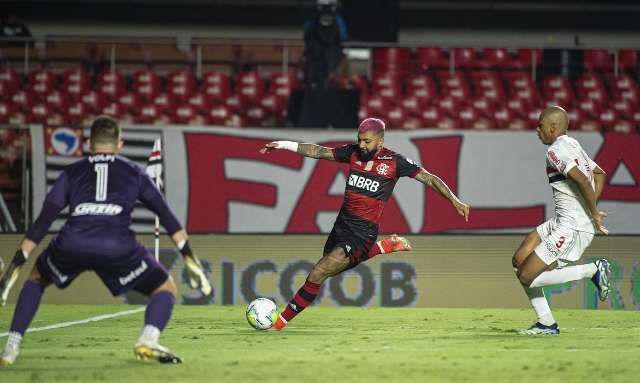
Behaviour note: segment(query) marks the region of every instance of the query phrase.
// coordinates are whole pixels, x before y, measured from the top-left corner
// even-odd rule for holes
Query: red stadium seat
[[[595,101],[586,99],[587,100],[581,100],[577,102],[577,106],[579,110],[583,111],[587,117],[592,118],[597,118],[600,114],[601,108],[599,103]]]
[[[618,51],[618,68],[622,71],[635,71],[638,66],[638,54],[637,50],[631,49],[622,49]]]
[[[118,82],[108,82],[100,84],[96,88],[96,90],[110,100],[115,100],[123,94],[125,93],[125,89],[124,85]]]
[[[384,98],[379,95],[374,95],[365,99],[361,99],[361,103],[366,106],[371,110],[379,115],[386,114],[386,110],[388,109],[389,105],[387,104],[388,100]]]
[[[476,109],[471,106],[466,106],[461,108],[457,111],[458,113],[457,117],[461,124],[461,127],[467,129],[472,128],[480,116]]]
[[[68,69],[64,71],[63,76],[63,81],[65,85],[74,84],[83,84],[88,87],[91,83],[91,77],[88,72],[81,68],[71,68],[73,69]]]
[[[636,132],[636,128],[634,123],[628,120],[620,119],[622,120],[616,120],[612,126],[605,128],[605,130],[618,133],[623,133],[627,134],[634,133]]]
[[[495,105],[494,101],[489,98],[483,97],[478,97],[471,100],[471,106],[481,115],[485,117],[493,117],[495,109]]]
[[[517,116],[514,111],[507,107],[502,106],[494,110],[493,117],[496,124],[497,128],[502,129],[509,129],[510,125],[514,120]]]
[[[447,71],[440,71],[435,73],[440,83],[441,88],[445,89],[446,88],[469,88],[468,82],[464,74],[460,72],[451,73]]]
[[[57,112],[65,112],[70,102],[69,96],[61,91],[54,90],[45,97],[45,101]]]
[[[409,115],[416,116],[420,116],[421,112],[428,104],[426,100],[418,97],[414,95],[410,95],[403,98],[400,104]]]
[[[528,90],[535,89],[536,85],[530,75],[522,72],[503,72],[503,75],[506,81],[507,85],[510,90]]]
[[[66,111],[67,118],[71,124],[78,124],[84,121],[87,115],[91,114],[91,109],[88,105],[81,101],[76,101],[69,105]]]
[[[156,106],[163,114],[172,110],[177,106],[178,102],[174,96],[170,94],[166,93],[162,93],[153,98],[152,104]]]
[[[188,124],[198,114],[197,110],[193,105],[187,104],[182,104],[173,110],[172,117],[172,122],[180,124]]]
[[[379,48],[373,48],[373,59],[374,63],[408,63],[411,58],[411,52],[409,48],[387,47],[383,47]]]
[[[36,98],[40,100],[44,100],[48,94],[50,94],[55,88],[52,82],[34,82],[29,86],[29,90]]]
[[[626,100],[630,102],[635,105],[638,105],[640,102],[640,92],[636,89],[628,89],[630,90],[623,91],[618,94],[619,98],[622,99]]]
[[[90,89],[89,83],[79,82],[70,82],[63,84],[62,89],[65,93],[69,95],[70,98],[74,100],[78,100],[83,94],[87,93]]]
[[[218,125],[224,125],[227,120],[232,116],[233,112],[228,106],[224,105],[216,105],[209,110],[207,116],[211,124]]]
[[[527,117],[530,110],[533,106],[523,99],[519,98],[510,98],[506,103],[507,108],[511,110],[517,117]]]
[[[602,128],[606,130],[610,130],[615,124],[618,119],[618,115],[615,110],[614,110],[610,108],[606,108],[600,111],[599,118]]]
[[[394,105],[404,96],[400,87],[386,87],[384,88],[379,88],[376,93],[381,97],[386,100],[386,104],[390,105]]]
[[[409,115],[405,109],[401,105],[396,105],[389,109],[386,116],[387,127],[394,129],[398,129],[402,128],[405,122]]]
[[[586,71],[604,71],[608,72],[612,71],[613,67],[613,59],[611,54],[607,50],[601,49],[588,49],[583,51],[583,66]]]
[[[100,114],[110,116],[114,118],[119,119],[127,113],[127,106],[119,104],[118,102],[110,102],[103,106],[102,111],[101,109]]]
[[[475,68],[478,66],[478,62],[474,48],[452,48],[451,53],[449,54],[453,54],[454,60],[454,64],[456,68],[462,68],[466,69]]]
[[[622,74],[617,77],[610,76],[609,82],[612,93],[618,93],[622,91],[633,89],[638,89],[638,84],[630,75]]]
[[[435,67],[448,67],[448,58],[445,52],[441,48],[437,47],[418,47],[416,50],[416,60],[418,64],[422,70],[427,70],[431,69]]]
[[[484,48],[482,55],[483,58],[487,63],[489,67],[503,69],[508,68],[512,66],[512,61],[511,56],[507,49],[503,48]]]
[[[202,74],[202,83],[206,85],[222,85],[229,86],[231,82],[229,76],[225,73],[217,71],[210,71]]]
[[[9,101],[0,101],[0,123],[8,123],[9,121],[10,116],[18,110],[18,109],[14,104]]]
[[[446,88],[448,89],[443,89],[443,96],[446,97],[451,97],[461,102],[463,102],[470,98],[471,94],[471,93],[468,88]]]
[[[188,70],[179,69],[171,72],[167,75],[167,86],[174,85],[183,85],[195,88],[196,84],[195,78],[192,72]]]
[[[53,89],[57,84],[57,77],[51,70],[44,68],[46,69],[38,69],[32,70],[29,74],[29,85],[32,86],[36,84],[40,84],[45,83]]]
[[[597,75],[593,74],[584,74],[577,79],[575,83],[577,92],[582,93],[588,91],[596,90],[600,90],[604,91],[605,87],[601,77]]]
[[[97,75],[97,85],[106,84],[113,84],[115,83],[123,89],[126,83],[125,78],[119,71],[115,70],[114,71],[107,69]]]
[[[10,101],[18,107],[21,111],[26,112],[30,111],[32,106],[35,102],[35,98],[31,92],[27,90],[18,90],[10,96]]]
[[[172,94],[177,99],[183,102],[189,99],[193,95],[195,91],[195,86],[191,83],[187,82],[185,83],[179,83],[169,84],[166,89],[167,93]]]
[[[20,110],[17,110],[9,116],[9,123],[12,124],[24,124],[29,122],[29,116],[27,112],[24,112]]]
[[[536,89],[532,88],[533,89],[526,89],[518,90],[511,96],[516,96],[514,97],[522,100],[529,105],[533,105],[534,106],[539,105],[540,101],[538,93]]]
[[[45,121],[46,125],[51,126],[58,126],[67,124],[67,120],[66,116],[61,113],[57,112],[54,112],[46,117]]]
[[[141,106],[143,102],[143,98],[137,93],[132,92],[128,92],[119,97],[117,100],[118,103],[126,107],[127,112],[132,114],[137,115]]]
[[[283,110],[285,110],[287,106],[285,99],[272,94],[264,97],[260,100],[259,105],[268,112],[274,116],[278,116],[282,114]]]
[[[231,91],[229,83],[222,83],[218,84],[204,84],[201,91],[209,97],[215,100],[222,101],[226,100],[230,95]]]
[[[29,115],[29,121],[35,123],[42,123],[46,122],[47,117],[53,113],[53,108],[49,106],[46,102],[41,101],[35,103],[31,108]]]
[[[422,125],[426,128],[433,128],[437,127],[438,122],[442,120],[445,116],[445,114],[440,107],[434,105],[430,105],[423,109],[420,116],[422,120],[423,124]]]
[[[161,107],[154,103],[143,105],[140,109],[137,119],[140,123],[154,123],[161,120],[164,114]]]
[[[445,96],[437,100],[436,103],[440,108],[442,110],[451,117],[457,116],[458,115],[457,111],[460,106],[460,102],[454,98],[449,96]]]
[[[572,129],[575,127],[580,127],[587,118],[586,113],[581,110],[577,108],[573,107],[575,108],[570,108],[567,112],[569,120],[569,128]]]
[[[0,70],[0,81],[5,82],[8,86],[8,88],[14,91],[22,87],[22,83],[21,76],[15,71],[9,68],[4,68]]]
[[[152,84],[150,83],[156,84],[159,86],[161,85],[161,81],[158,75],[154,72],[147,69],[146,69],[135,72],[131,77],[134,84]]]
[[[635,109],[630,101],[622,99],[618,100],[612,101],[610,105],[612,109],[614,109],[618,114],[621,117],[628,120],[632,119]]]
[[[526,49],[518,49],[516,54],[516,58],[511,62],[511,66],[515,69],[528,69],[532,67],[534,62],[536,66],[541,66],[543,59],[542,49]]]
[[[587,99],[589,99],[599,103],[602,104],[606,103],[608,100],[608,96],[605,90],[601,89],[595,89],[584,93]]]
[[[558,75],[547,75],[543,80],[543,88],[547,89],[560,90],[564,90],[571,89],[571,85],[568,78]]]
[[[279,72],[277,73],[272,73],[270,76],[270,93],[273,93],[273,90],[279,88],[287,88],[290,90],[297,88],[299,84],[298,78],[294,72],[289,72],[285,73]]]
[[[482,90],[478,92],[478,96],[486,98],[491,100],[494,102],[498,102],[502,103],[506,99],[504,91],[502,87],[499,87],[494,89],[484,88]]]
[[[190,97],[187,101],[187,103],[193,106],[200,113],[207,113],[208,111],[214,104],[211,97],[203,93],[196,93]]]
[[[426,103],[430,102],[435,99],[437,95],[435,87],[431,88],[432,87],[423,87],[419,88],[408,88],[408,97],[415,97]]]
[[[84,94],[80,97],[80,101],[81,101],[88,105],[93,112],[99,112],[107,101],[106,96],[94,90],[91,90]]]
[[[402,79],[395,74],[390,72],[384,72],[375,74],[372,81],[372,88],[373,92],[377,92],[381,89],[390,88],[402,88]]]

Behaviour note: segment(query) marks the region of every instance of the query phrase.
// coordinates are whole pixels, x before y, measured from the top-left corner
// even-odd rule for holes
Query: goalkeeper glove
[[[183,260],[187,271],[190,287],[194,289],[198,289],[206,296],[210,295],[212,291],[212,287],[197,256],[192,251],[188,241],[185,241],[179,249],[183,257]]]
[[[3,307],[6,304],[10,290],[18,279],[19,273],[21,268],[24,264],[28,258],[28,254],[27,254],[20,249],[16,251],[16,252],[12,260],[7,269],[4,273],[0,279],[0,303]]]

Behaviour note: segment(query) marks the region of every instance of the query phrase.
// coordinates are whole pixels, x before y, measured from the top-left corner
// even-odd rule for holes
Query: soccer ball
[[[254,328],[258,330],[264,330],[268,329],[274,325],[277,319],[278,315],[276,304],[268,298],[258,298],[249,303],[246,309],[246,318],[249,324]]]

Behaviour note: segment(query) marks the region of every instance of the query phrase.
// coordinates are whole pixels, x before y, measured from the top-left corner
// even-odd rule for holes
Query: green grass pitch
[[[637,382],[640,375],[640,318],[637,311],[557,310],[554,314],[561,327],[562,335],[529,337],[518,335],[515,330],[526,327],[535,320],[531,310],[478,309],[366,308],[311,307],[298,317],[282,332],[264,332],[251,329],[244,318],[244,306],[177,306],[171,322],[161,338],[163,343],[184,359],[183,365],[163,365],[153,362],[141,362],[134,359],[131,347],[142,326],[142,313],[64,328],[27,334],[20,357],[15,365],[0,370],[0,382],[248,382],[519,382]],[[37,327],[132,309],[124,305],[43,305],[31,326]],[[0,331],[7,331],[14,306],[0,307]]]

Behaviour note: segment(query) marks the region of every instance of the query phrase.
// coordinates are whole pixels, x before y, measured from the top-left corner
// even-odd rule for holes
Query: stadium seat
[[[70,99],[68,95],[58,90],[55,90],[50,93],[46,95],[45,100],[55,111],[60,112],[65,112],[70,102]]]
[[[34,96],[30,91],[26,90],[18,90],[10,96],[10,101],[19,108],[22,112],[28,112],[31,108],[35,100]]]
[[[117,102],[126,108],[127,112],[135,115],[138,114],[140,108],[143,103],[143,98],[137,93],[132,92],[128,92],[118,97]]]
[[[62,91],[69,95],[70,98],[74,100],[78,100],[82,95],[86,93],[91,89],[89,83],[81,82],[68,82],[62,85]]]
[[[30,122],[35,123],[45,123],[48,116],[53,114],[53,108],[49,106],[46,102],[42,101],[38,101],[33,104],[28,114],[28,118]]]
[[[618,51],[618,67],[620,71],[627,72],[631,72],[635,71],[638,67],[638,51],[633,49],[622,49]]]
[[[209,71],[202,74],[202,83],[208,85],[218,85],[223,84],[230,85],[231,80],[229,76],[225,73],[218,71]]]
[[[64,71],[62,76],[63,78],[63,82],[65,85],[74,84],[83,84],[88,87],[91,83],[91,77],[87,71],[81,68],[71,68],[73,69],[68,69]]]
[[[28,77],[29,79],[29,86],[33,87],[36,84],[45,84],[52,89],[57,85],[58,79],[56,75],[50,69],[44,68],[39,69],[35,69],[30,72]]]
[[[500,106],[494,110],[493,115],[494,120],[497,128],[500,129],[508,129],[510,125],[514,120],[517,116],[513,110],[509,108],[504,106]]]
[[[536,66],[540,66],[543,62],[543,54],[542,49],[532,49],[525,48],[521,49],[517,49],[516,56],[511,63],[512,69],[520,70],[529,69],[532,67],[534,60]]]
[[[12,103],[9,101],[1,101],[0,99],[0,123],[4,124],[9,122],[9,119],[11,115],[17,111],[17,107]]]
[[[384,98],[379,95],[374,95],[367,98],[361,99],[361,104],[365,105],[373,112],[380,115],[386,114],[386,111],[389,107],[388,103],[387,105],[388,100]]]
[[[459,122],[460,120],[461,127],[465,129],[469,129],[474,127],[474,123],[479,119],[480,115],[474,107],[470,106],[465,106],[457,110],[457,118]]]
[[[475,50],[472,48],[452,48],[450,52],[453,56],[454,60],[454,65],[456,68],[471,69],[478,67],[479,61],[477,58]]]
[[[106,96],[94,90],[91,90],[84,94],[80,97],[80,101],[81,101],[89,106],[92,112],[99,112],[103,107],[107,100]]]
[[[28,88],[31,94],[33,94],[36,99],[40,100],[44,100],[48,94],[50,94],[55,88],[52,82],[48,82],[42,81],[44,82],[34,82],[30,84]]]
[[[154,123],[161,120],[164,114],[161,107],[154,103],[151,103],[144,105],[140,108],[137,120],[141,123]]]
[[[482,97],[477,97],[472,99],[470,104],[479,114],[479,115],[490,118],[493,118],[495,110],[495,104],[493,100],[489,98],[480,96]]]
[[[402,98],[400,104],[404,109],[408,115],[413,116],[420,116],[421,111],[428,105],[428,101],[426,99],[418,97],[414,95],[410,95]]]
[[[178,102],[175,97],[171,94],[166,93],[162,93],[154,97],[151,103],[157,107],[161,113],[167,113],[172,110],[177,106]]]
[[[208,120],[211,124],[216,125],[224,125],[226,120],[231,117],[233,113],[232,109],[225,105],[215,105],[209,110],[207,114]]]
[[[408,112],[400,105],[395,105],[387,110],[386,119],[387,127],[391,129],[400,129],[403,127],[406,120],[409,116]]]
[[[615,110],[621,118],[631,120],[635,111],[634,107],[630,101],[622,99],[618,99],[620,100],[615,100],[610,103],[611,108]]]
[[[512,61],[511,56],[507,49],[503,48],[484,48],[482,52],[482,58],[487,64],[490,68],[495,68],[504,69],[512,67]]]
[[[436,68],[448,67],[448,63],[449,59],[447,55],[442,48],[438,47],[418,47],[416,50],[416,61],[420,68],[424,71]]]
[[[169,73],[166,77],[167,81],[167,87],[174,85],[184,85],[195,89],[196,83],[194,75],[190,70],[179,69]]]
[[[510,109],[517,117],[527,117],[530,110],[533,106],[523,99],[519,98],[509,98],[506,102],[506,107]]]
[[[461,104],[459,100],[453,97],[449,96],[445,96],[437,100],[436,103],[440,108],[443,111],[450,117],[457,117],[458,113],[457,111],[460,107]]]
[[[588,49],[583,51],[583,66],[585,71],[595,71],[608,72],[612,71],[613,67],[613,59],[611,53],[604,49]]]
[[[105,104],[100,112],[100,114],[106,115],[118,119],[122,118],[127,112],[127,106],[114,101],[109,103]]]
[[[110,84],[117,83],[120,87],[124,88],[126,84],[125,78],[119,71],[107,69],[103,71],[97,75],[97,81],[96,81],[98,85],[105,84]]]
[[[596,118],[600,115],[601,109],[600,103],[592,100],[584,99],[586,100],[580,100],[576,103],[579,110],[583,111],[588,118]]]
[[[157,84],[159,87],[161,84],[161,80],[159,76],[154,72],[148,69],[144,69],[136,72],[132,76],[131,74],[131,78],[134,84],[152,84],[150,83]]]
[[[605,131],[607,131],[619,133],[623,133],[627,134],[634,133],[637,131],[634,123],[628,120],[624,119],[619,119],[614,122],[613,125],[605,127]]]
[[[609,108],[605,108],[600,111],[599,118],[600,123],[602,128],[606,130],[610,130],[615,124],[618,119],[618,113],[613,109]]]
[[[194,94],[195,90],[194,84],[189,82],[179,83],[168,84],[167,87],[166,92],[173,95],[177,99],[182,102],[186,101]]]
[[[81,101],[77,101],[70,104],[67,108],[66,113],[68,121],[72,124],[78,124],[85,120],[85,119],[91,112],[91,108],[85,103]]]
[[[377,93],[380,89],[393,88],[402,88],[402,78],[391,72],[382,72],[375,74],[372,80],[372,91]]]
[[[420,115],[420,117],[423,123],[422,125],[426,128],[433,128],[437,127],[438,122],[442,120],[445,116],[445,114],[440,107],[433,105],[429,105],[423,109]]]
[[[275,116],[280,116],[287,107],[286,99],[273,94],[271,94],[264,97],[259,101],[259,105],[263,108],[269,113]]]
[[[8,68],[2,68],[0,71],[0,81],[5,82],[9,89],[15,91],[22,87],[22,82],[21,77],[15,70]]]
[[[281,72],[273,73],[269,76],[269,92],[273,94],[275,89],[282,88],[288,88],[289,90],[296,89],[299,85],[298,77],[295,73],[290,71],[286,73]]]
[[[568,108],[567,112],[569,120],[569,127],[570,129],[579,128],[587,118],[585,112],[578,108],[574,107],[569,109]]]
[[[210,108],[214,105],[212,98],[208,95],[203,93],[196,93],[191,96],[186,102],[197,109],[198,113],[206,114]]]
[[[123,84],[118,82],[106,82],[99,84],[96,88],[97,91],[102,94],[108,99],[112,101],[115,100],[123,94],[125,93],[125,88]]]
[[[376,93],[381,97],[386,100],[386,104],[390,105],[394,105],[399,102],[399,100],[403,97],[403,93],[401,87],[387,87],[383,88],[379,88]]]
[[[172,122],[180,124],[188,124],[192,120],[193,120],[198,113],[197,109],[193,105],[186,103],[187,104],[182,104],[175,108],[172,112]]]

